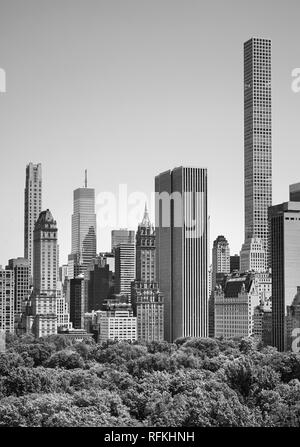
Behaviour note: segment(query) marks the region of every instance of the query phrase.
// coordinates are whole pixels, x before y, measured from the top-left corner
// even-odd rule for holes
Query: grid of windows
[[[245,243],[252,238],[260,238],[266,253],[266,261],[268,257],[268,209],[272,204],[272,126],[271,55],[271,41],[267,39],[258,39],[254,38],[245,43],[244,48],[244,126],[245,168]]]

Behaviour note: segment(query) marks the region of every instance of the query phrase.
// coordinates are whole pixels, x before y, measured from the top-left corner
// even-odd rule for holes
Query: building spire
[[[147,207],[147,203],[145,203],[144,217],[143,218],[141,225],[145,227],[146,225],[146,227],[151,226],[151,224],[148,211]]]
[[[87,188],[87,169],[85,169],[85,188]]]

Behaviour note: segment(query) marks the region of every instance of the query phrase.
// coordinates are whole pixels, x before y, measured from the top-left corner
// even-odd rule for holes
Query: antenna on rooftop
[[[85,169],[85,188],[87,188],[87,169]]]

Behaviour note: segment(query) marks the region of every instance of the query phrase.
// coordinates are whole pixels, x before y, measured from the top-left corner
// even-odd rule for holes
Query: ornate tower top
[[[149,215],[147,207],[147,203],[145,203],[145,207],[143,219],[140,225],[142,227],[147,227],[151,228],[152,226],[152,225],[150,221]]]
[[[46,211],[42,211],[40,214],[38,219],[35,225],[35,230],[42,230],[46,228],[52,228],[56,227],[56,222],[53,217],[51,212],[48,208]]]

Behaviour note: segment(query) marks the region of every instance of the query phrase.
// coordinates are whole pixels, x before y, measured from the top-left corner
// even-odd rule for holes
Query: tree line
[[[108,427],[165,427],[300,427],[300,355],[293,353],[279,353],[275,348],[265,347],[251,339],[227,341],[222,340],[185,338],[170,342],[133,343],[109,341],[99,345],[91,341],[75,343],[60,335],[39,339],[28,336],[18,337],[7,334],[7,351],[0,355],[0,426],[69,427]]]

